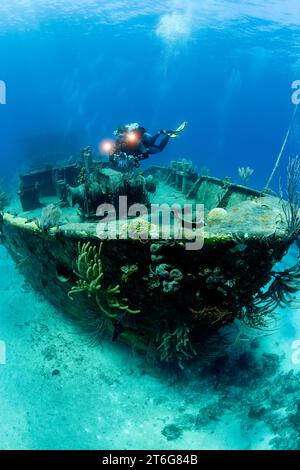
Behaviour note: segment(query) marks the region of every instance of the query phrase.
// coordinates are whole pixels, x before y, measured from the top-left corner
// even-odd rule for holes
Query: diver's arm
[[[141,155],[148,155],[148,149],[145,145],[144,142],[140,142],[139,146],[138,147],[138,153]],[[146,156],[145,158],[147,158]]]
[[[149,157],[149,149],[145,146],[143,142],[140,142],[137,149],[137,154],[136,156],[139,161],[146,159]]]

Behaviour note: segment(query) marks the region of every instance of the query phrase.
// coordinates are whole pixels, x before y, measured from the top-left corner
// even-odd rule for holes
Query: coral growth
[[[104,286],[104,273],[102,259],[101,259],[103,243],[98,246],[92,246],[90,242],[86,242],[82,246],[79,242],[78,249],[78,257],[76,263],[77,272],[76,273],[79,278],[75,287],[74,285],[67,295],[73,300],[73,295],[76,294],[86,292],[89,297],[93,297],[102,313],[111,319],[118,317],[118,313],[123,312],[131,314],[136,314],[140,313],[140,310],[133,310],[127,305],[126,300],[121,297],[120,285],[110,286],[112,285]]]
[[[300,288],[300,261],[296,265],[281,272],[272,271],[270,275],[270,281],[267,289],[258,293],[252,302],[247,305],[244,309],[242,320],[250,326],[258,328],[265,328],[273,319],[275,312],[278,307],[284,307],[291,306],[296,300],[296,294]]]
[[[173,441],[179,439],[182,435],[182,431],[180,427],[173,424],[171,424],[166,426],[165,426],[162,431],[162,435],[169,441]]]
[[[81,246],[79,242],[78,248],[79,252],[76,264],[77,270],[76,275],[81,278],[77,283],[77,287],[73,287],[69,293],[69,297],[72,298],[73,294],[80,292],[86,291],[89,297],[96,295],[101,289],[101,281],[104,275],[102,267],[101,256],[102,244],[100,244],[99,249],[95,246],[91,246],[90,242],[86,243]]]
[[[213,208],[208,214],[207,219],[207,223],[210,224],[215,224],[223,222],[227,217],[228,214],[226,210],[221,208]]]
[[[7,196],[5,192],[1,189],[1,187],[0,186],[0,211],[3,211],[4,209],[7,205],[9,201]]]
[[[242,167],[238,169],[238,173],[243,183],[246,184],[251,176],[253,175],[254,171],[252,168],[248,167]]]
[[[178,365],[182,368],[184,362],[197,356],[197,353],[191,343],[190,338],[190,328],[186,325],[182,325],[173,331],[174,332],[168,331],[161,335],[159,335],[157,339],[159,343],[157,350],[159,354],[162,361],[169,362],[177,361]]]
[[[85,331],[88,335],[90,339],[89,344],[94,347],[100,343],[107,325],[105,317],[101,317],[93,312],[89,311],[84,311],[83,315],[80,311],[78,316],[75,320],[79,327]]]
[[[194,315],[195,319],[200,320],[206,322],[211,325],[220,324],[226,324],[230,320],[232,315],[230,311],[226,310],[221,310],[217,307],[215,306],[207,306],[199,310],[195,310],[191,308],[189,309],[192,314]]]
[[[41,216],[39,220],[39,226],[41,229],[46,231],[50,229],[59,225],[62,216],[62,212],[59,207],[55,206],[54,204],[50,204],[42,210],[42,212]]]
[[[150,247],[151,256],[151,260],[153,263],[160,262],[162,261],[164,257],[162,252],[163,244],[161,243],[152,243]]]
[[[291,268],[285,270],[281,272],[272,272],[273,281],[268,291],[270,298],[275,304],[276,306],[280,306],[282,307],[291,305],[295,299],[295,294],[299,291],[300,287],[300,261],[296,265]]]
[[[121,268],[122,274],[121,278],[122,282],[126,284],[133,275],[137,273],[139,269],[137,264],[132,264],[134,265],[130,265],[122,266]]]
[[[300,232],[300,194],[299,190],[300,176],[300,160],[298,156],[290,160],[287,169],[287,187],[286,191],[287,197],[287,201],[283,201],[283,190],[280,191],[282,200],[283,220],[286,226],[288,233],[289,238],[292,240],[296,239]]]
[[[150,223],[146,220],[141,217],[139,217],[125,224],[121,227],[121,231],[124,236],[128,236],[132,239],[146,240],[149,238],[158,238],[159,234],[159,228],[154,224]]]
[[[162,287],[163,292],[167,294],[172,293],[178,292],[180,289],[180,283],[183,278],[182,272],[178,269],[168,264],[163,263],[158,265],[153,269],[150,265],[150,276],[149,274],[150,282],[149,287],[152,289]]]

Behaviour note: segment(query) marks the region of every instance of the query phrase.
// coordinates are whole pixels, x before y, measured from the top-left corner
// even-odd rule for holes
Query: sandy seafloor
[[[300,449],[300,365],[292,363],[292,342],[300,338],[300,311],[284,310],[278,327],[269,337],[254,332],[246,341],[239,341],[219,359],[211,359],[210,365],[191,368],[182,373],[148,364],[145,358],[133,353],[129,348],[104,340],[102,346],[92,347],[89,337],[60,312],[44,301],[41,295],[34,292],[19,273],[3,246],[0,246],[1,303],[0,308],[0,340],[5,341],[7,350],[6,364],[0,366],[0,449],[249,449]],[[295,263],[296,248],[286,258],[287,263]]]

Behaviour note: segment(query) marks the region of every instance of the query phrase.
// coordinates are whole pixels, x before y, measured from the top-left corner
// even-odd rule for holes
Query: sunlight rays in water
[[[54,0],[50,2],[45,0],[13,0],[0,3],[0,32],[11,28],[26,29],[34,28],[41,23],[53,19],[63,19],[67,21],[88,21],[94,24],[119,24],[135,18],[144,24],[147,17],[157,17],[156,34],[165,41],[184,40],[191,36],[196,30],[205,27],[219,28],[233,21],[239,21],[246,22],[250,19],[255,19],[269,23],[269,27],[273,28],[291,26],[300,27],[300,6],[298,0],[292,0],[285,2],[278,0],[271,0],[267,2],[260,0],[180,0],[158,0],[154,2],[150,0],[112,0],[108,2],[104,0]]]

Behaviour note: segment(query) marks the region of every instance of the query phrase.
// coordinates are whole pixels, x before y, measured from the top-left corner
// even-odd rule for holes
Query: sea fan
[[[0,211],[3,211],[6,206],[7,205],[9,201],[7,196],[5,192],[1,189],[1,186],[0,188]]]
[[[42,210],[41,219],[40,217],[39,224],[40,228],[44,230],[48,230],[53,227],[58,226],[61,218],[62,217],[62,213],[60,209],[53,204],[50,204]]]
[[[282,189],[280,189],[280,193],[282,202],[283,218],[287,228],[289,237],[291,240],[295,240],[298,236],[300,232],[300,194],[299,190],[300,182],[300,159],[297,155],[295,158],[290,159],[287,169],[287,187],[286,191],[287,197],[287,201],[284,201],[283,197],[284,197]]]
[[[245,185],[254,172],[255,171],[251,168],[249,167],[243,168],[245,167],[242,167],[238,169],[239,176]]]

